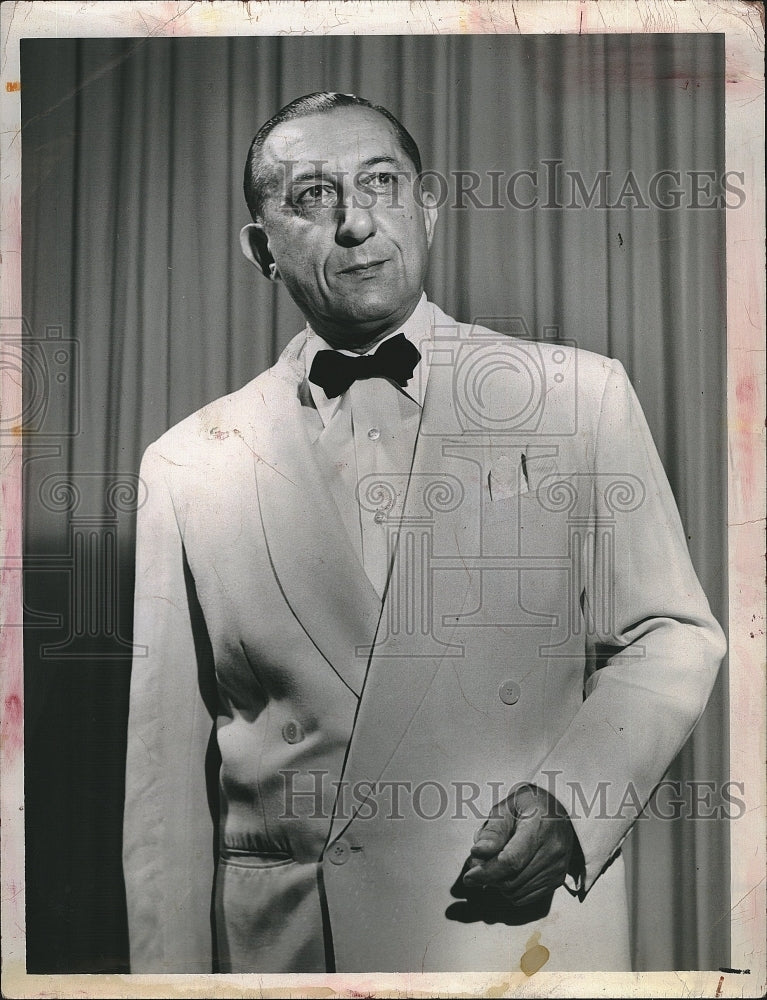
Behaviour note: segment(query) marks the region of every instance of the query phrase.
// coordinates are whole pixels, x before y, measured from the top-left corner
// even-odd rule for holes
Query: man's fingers
[[[511,879],[520,874],[533,858],[538,848],[538,841],[535,830],[530,828],[533,824],[520,824],[510,839],[504,843],[498,852],[493,851],[485,855],[478,849],[485,843],[490,844],[490,840],[477,842],[472,849],[472,858],[482,862],[469,870],[464,877],[465,884],[474,885],[493,884]]]
[[[519,891],[541,874],[561,884],[567,871],[570,849],[563,846],[558,839],[541,838],[541,830],[536,822],[521,822],[508,842],[498,854],[484,859],[475,855],[471,858],[473,865],[464,879],[467,885],[478,885]]]
[[[547,802],[545,809],[541,807],[541,794],[525,788],[498,807],[476,836],[463,880],[466,887],[499,891],[515,906],[536,902],[563,884],[572,853],[574,834],[567,816],[560,816]]]
[[[533,880],[546,873],[548,869],[541,852],[534,843],[521,846],[517,844],[509,844],[499,856],[485,863],[477,874],[477,881],[489,888],[517,890],[525,887]]]
[[[474,835],[474,845],[471,850],[471,856],[486,859],[498,854],[511,837],[516,833],[518,825],[535,817],[539,811],[539,806],[534,797],[524,788],[496,804],[491,811],[488,819]]]
[[[518,874],[510,877],[500,882],[494,883],[494,887],[507,894],[519,895],[527,892],[538,885],[542,886],[546,885],[557,886],[563,884],[565,879],[567,866],[562,859],[553,859],[542,850],[533,857],[528,865]]]
[[[561,868],[557,870],[542,870],[533,875],[527,869],[512,882],[492,882],[481,885],[469,884],[466,888],[475,892],[479,891],[479,897],[488,901],[495,899],[497,904],[519,907],[532,905],[545,899],[563,884],[565,875]]]
[[[507,810],[499,810],[496,815],[492,815],[474,835],[474,843],[471,849],[472,857],[484,859],[497,855],[504,847],[514,831],[514,816]]]

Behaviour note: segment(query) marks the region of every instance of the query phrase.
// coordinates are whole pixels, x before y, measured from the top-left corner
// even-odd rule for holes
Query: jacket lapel
[[[304,362],[298,357],[306,337],[302,334],[295,338],[261,383],[262,418],[258,422],[253,452],[260,513],[272,566],[288,604],[305,631],[346,685],[358,696],[362,690],[370,651],[381,612],[381,603],[351,545],[332,496],[317,465],[307,432],[298,389],[304,377]]]
[[[394,560],[375,646],[367,673],[342,778],[347,788],[361,788],[378,780],[400,744],[446,657],[462,656],[462,646],[450,642],[449,631],[442,628],[430,600],[424,597],[430,587],[432,574],[420,544],[429,523],[439,527],[440,551],[460,557],[478,546],[470,526],[479,524],[479,489],[479,464],[475,476],[461,474],[465,462],[450,461],[451,443],[459,442],[461,436],[453,405],[453,365],[431,365],[422,418]],[[334,817],[328,842],[337,838],[352,821],[347,814]],[[455,573],[459,588],[472,586],[472,574]]]

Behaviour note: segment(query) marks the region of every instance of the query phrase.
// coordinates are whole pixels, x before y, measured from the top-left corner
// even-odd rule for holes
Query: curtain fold
[[[636,387],[679,503],[693,559],[716,616],[726,621],[726,495],[724,215],[722,209],[689,207],[693,171],[723,171],[723,43],[721,35],[431,36],[22,40],[24,314],[51,378],[41,433],[26,444],[26,741],[28,960],[30,971],[124,971],[128,953],[119,864],[131,606],[135,479],[142,450],[168,427],[210,400],[239,387],[269,365],[304,321],[284,290],[265,281],[240,255],[237,231],[249,220],[242,195],[242,173],[249,142],[260,124],[291,98],[320,88],[357,93],[399,115],[420,146],[424,164],[449,180],[441,208],[428,279],[428,294],[451,315],[510,330],[520,319],[533,338],[556,336],[623,361]],[[712,968],[729,965],[729,879],[727,822],[648,818],[639,821],[627,847],[637,969]],[[722,782],[728,777],[726,675],[723,670],[703,720],[669,773],[670,779]],[[591,188],[607,170],[612,201],[633,171],[638,199],[627,194],[619,207],[584,206],[569,171]],[[686,206],[665,210],[649,202],[650,181],[659,170],[681,171]],[[458,197],[460,171],[479,174],[475,196]],[[533,209],[510,206],[506,183],[521,170],[513,192],[521,204],[539,197]],[[60,482],[74,484],[78,502],[61,494]]]

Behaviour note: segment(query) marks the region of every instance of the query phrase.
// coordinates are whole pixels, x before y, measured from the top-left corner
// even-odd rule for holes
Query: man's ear
[[[268,239],[262,225],[258,223],[249,223],[242,227],[240,234],[240,243],[243,254],[248,260],[261,270],[265,277],[271,280],[279,280],[279,273],[269,248]]]
[[[423,212],[427,239],[427,247],[431,247],[438,216],[437,200],[433,193],[422,189],[420,194],[420,198]]]

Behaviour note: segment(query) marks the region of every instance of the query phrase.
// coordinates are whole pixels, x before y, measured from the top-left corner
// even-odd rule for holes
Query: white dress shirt
[[[318,446],[321,467],[355,551],[377,593],[383,598],[391,562],[390,539],[398,525],[404,502],[421,416],[429,368],[428,342],[432,336],[432,314],[426,296],[422,295],[418,305],[407,321],[384,340],[402,333],[422,353],[408,386],[402,388],[389,379],[375,378],[356,381],[339,397],[329,400],[320,386],[307,382],[316,410],[304,407],[310,439]],[[311,329],[304,352],[307,376],[317,352],[332,348]],[[382,340],[366,353],[375,353]],[[360,356],[343,349],[342,354]]]

